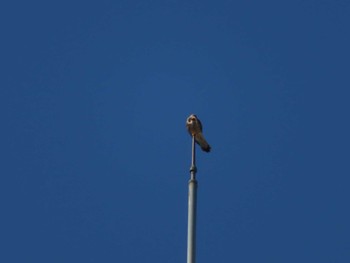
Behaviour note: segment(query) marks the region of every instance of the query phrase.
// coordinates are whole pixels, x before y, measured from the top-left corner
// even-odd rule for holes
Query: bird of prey
[[[197,117],[196,115],[192,114],[187,118],[186,125],[187,129],[190,134],[190,135],[194,137],[196,143],[200,146],[202,150],[206,152],[210,152],[211,148],[210,146],[205,139],[202,133],[202,125],[200,121]]]

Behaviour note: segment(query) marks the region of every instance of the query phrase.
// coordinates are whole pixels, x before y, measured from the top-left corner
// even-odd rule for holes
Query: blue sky
[[[198,151],[198,189],[197,262],[350,262],[349,161],[349,117],[350,5],[347,1],[107,1],[61,1],[56,3],[44,1],[2,3],[0,8],[1,48],[0,112],[1,120],[1,209],[0,226],[1,262],[186,262],[187,202],[191,140],[185,129],[186,118],[192,113],[196,113],[204,125],[204,134],[213,148],[210,154]]]

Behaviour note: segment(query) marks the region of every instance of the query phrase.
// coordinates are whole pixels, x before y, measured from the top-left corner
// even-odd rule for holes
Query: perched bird
[[[187,129],[191,136],[194,136],[195,142],[200,146],[202,150],[206,152],[210,152],[211,148],[210,146],[205,139],[202,133],[202,125],[200,121],[197,117],[196,115],[192,114],[187,118],[186,125]]]

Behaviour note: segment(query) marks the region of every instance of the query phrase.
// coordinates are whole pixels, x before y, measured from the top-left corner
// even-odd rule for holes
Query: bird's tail
[[[211,148],[209,144],[207,142],[204,137],[201,133],[199,133],[195,135],[196,142],[200,145],[201,149],[206,152],[210,152]]]

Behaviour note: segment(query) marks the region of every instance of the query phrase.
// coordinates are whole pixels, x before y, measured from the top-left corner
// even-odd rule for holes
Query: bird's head
[[[187,123],[190,124],[194,123],[197,119],[197,116],[195,114],[191,114],[187,119]]]

